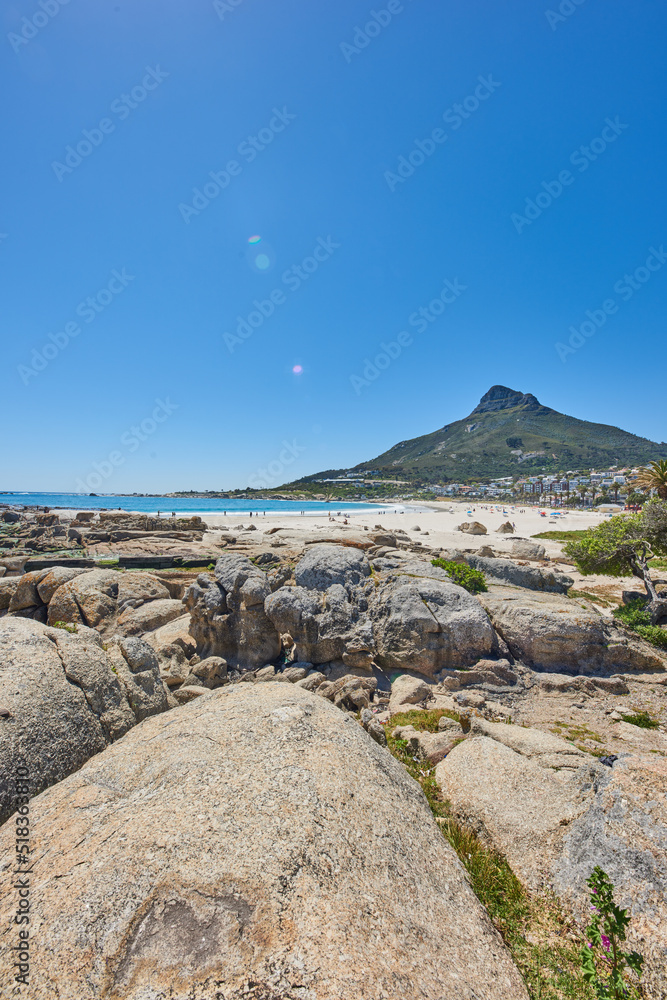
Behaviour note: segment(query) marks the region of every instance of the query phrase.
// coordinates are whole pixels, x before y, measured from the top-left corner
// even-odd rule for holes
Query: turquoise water
[[[401,506],[335,501],[331,502],[317,501],[297,501],[230,499],[176,498],[145,496],[91,496],[74,493],[13,493],[0,493],[0,504],[69,508],[77,510],[122,509],[133,512],[190,514],[221,513],[235,514],[262,513],[299,514],[303,511],[307,514],[320,514],[332,511],[350,514],[389,510],[403,510]]]

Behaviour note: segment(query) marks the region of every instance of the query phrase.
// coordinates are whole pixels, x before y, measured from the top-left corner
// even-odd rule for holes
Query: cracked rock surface
[[[167,695],[159,676],[159,669],[151,647],[139,639],[125,641],[138,643],[153,655],[156,664],[137,672],[120,653],[116,672],[97,631],[79,625],[76,635],[31,619],[6,616],[0,620],[0,644],[3,654],[0,664],[0,705],[7,714],[0,718],[0,823],[14,811],[13,782],[17,766],[27,766],[30,773],[31,792],[35,794],[73,773],[91,757],[122,736],[143,716],[167,709]]]
[[[31,998],[75,1000],[90,996],[128,1000],[164,995],[176,1000],[255,996],[309,1000],[448,1000],[479,998],[526,1000],[526,991],[505,947],[470,886],[459,861],[439,831],[420,790],[398,762],[328,701],[291,684],[272,683],[228,685],[164,715],[149,718],[69,778],[32,801],[34,859],[41,876],[32,893],[35,910],[40,914],[39,947],[31,961]],[[12,959],[8,941],[0,954],[0,973],[7,978]],[[11,825],[0,832],[2,855],[10,856]],[[7,924],[12,900],[0,902],[0,920]]]

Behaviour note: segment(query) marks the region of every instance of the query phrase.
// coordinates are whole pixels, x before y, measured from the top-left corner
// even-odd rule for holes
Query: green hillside
[[[378,470],[386,477],[416,481],[439,482],[466,481],[513,475],[520,476],[579,469],[634,466],[667,456],[667,443],[658,444],[609,425],[588,422],[562,414],[539,403],[535,396],[518,392],[503,386],[492,386],[469,416],[424,436],[401,442],[376,458],[355,467],[353,471]]]

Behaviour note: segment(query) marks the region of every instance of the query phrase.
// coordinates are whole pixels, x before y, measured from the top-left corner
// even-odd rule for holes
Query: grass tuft
[[[659,722],[651,717],[647,711],[640,711],[635,713],[623,715],[621,719],[625,722],[644,729],[657,729],[659,726]]]
[[[78,630],[77,623],[71,624],[61,621],[54,622],[52,627],[58,628],[66,631],[72,634],[77,634]]]
[[[533,538],[557,541],[564,541],[562,542],[577,540],[585,535],[585,530],[572,530],[568,531],[562,530],[554,530],[552,531],[546,531],[530,536]]]

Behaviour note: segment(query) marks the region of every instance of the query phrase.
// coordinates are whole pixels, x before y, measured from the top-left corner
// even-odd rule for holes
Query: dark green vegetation
[[[640,598],[626,605],[622,605],[613,611],[613,615],[621,621],[647,641],[658,648],[667,650],[667,629],[652,623],[651,615],[646,606],[646,602]]]
[[[482,572],[474,569],[465,564],[461,564],[440,558],[431,560],[431,564],[448,572],[453,582],[462,587],[472,594],[484,592],[488,590],[485,578]]]
[[[393,716],[386,728],[389,749],[421,786],[431,809],[443,833],[465,867],[475,894],[485,907],[492,921],[502,936],[525,982],[531,1000],[593,1000],[595,993],[584,981],[578,949],[572,940],[574,927],[563,914],[555,898],[545,895],[538,898],[531,897],[502,855],[484,845],[471,830],[457,822],[453,816],[449,802],[443,799],[434,775],[435,768],[409,753],[407,742],[393,738],[393,731],[397,726],[410,725],[419,730],[437,731],[439,720],[443,715],[460,720],[465,726],[466,720],[447,710],[422,711],[414,710]]]
[[[640,711],[634,713],[622,716],[623,721],[641,728],[648,729],[655,729],[659,727],[659,722],[651,717],[647,711]]]
[[[454,422],[426,435],[399,443],[381,455],[355,467],[353,471],[375,470],[387,478],[424,482],[454,482],[514,475],[521,476],[562,470],[645,464],[653,459],[667,458],[667,443],[657,444],[612,426],[585,421],[562,414],[539,403],[535,396],[518,392],[503,386],[493,386],[468,417]],[[306,477],[302,483],[336,473],[331,472]]]

